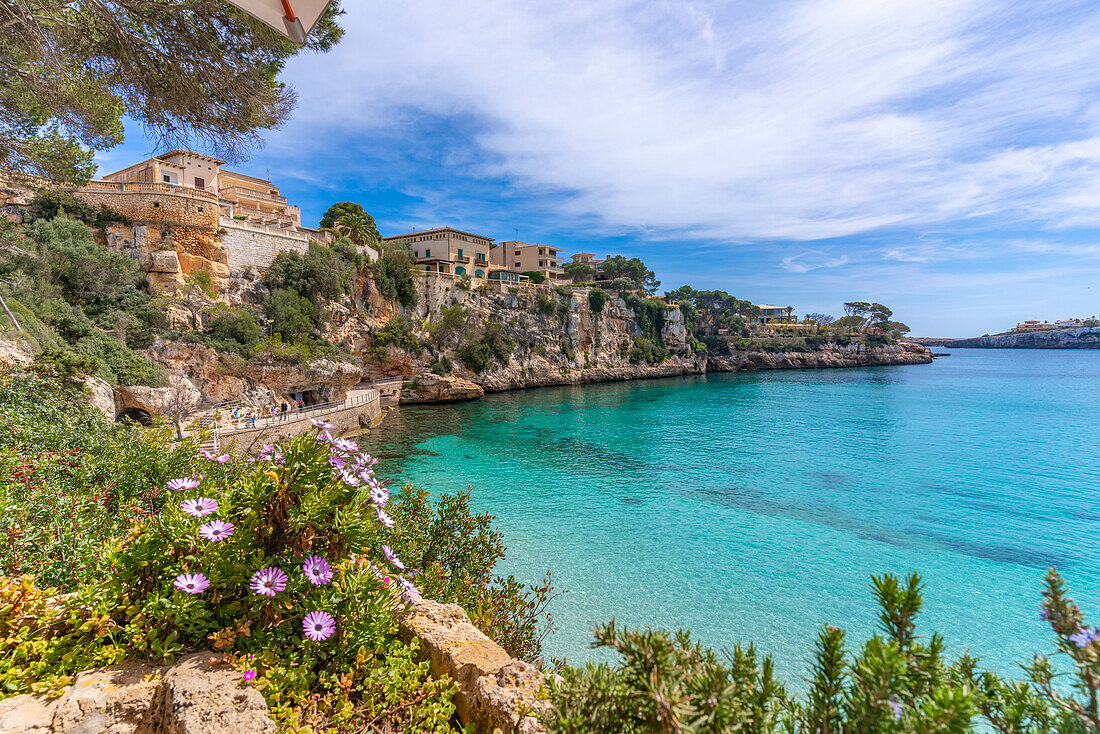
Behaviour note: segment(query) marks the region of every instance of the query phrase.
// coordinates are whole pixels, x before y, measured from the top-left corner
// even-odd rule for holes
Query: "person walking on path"
[[[299,415],[303,415],[304,413],[304,401],[303,399],[299,399],[297,403],[297,406],[299,411]]]
[[[281,404],[281,420],[284,421],[287,419],[288,405],[285,399]]]
[[[234,428],[237,429],[240,416],[240,412],[239,408],[234,408],[232,413]]]

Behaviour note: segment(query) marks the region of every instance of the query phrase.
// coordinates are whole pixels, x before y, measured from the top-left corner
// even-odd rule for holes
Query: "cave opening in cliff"
[[[116,422],[121,423],[134,423],[148,427],[153,427],[153,420],[151,415],[147,411],[137,408],[129,408],[119,413],[116,417]]]
[[[294,403],[300,400],[307,406],[315,405],[326,402],[318,389],[305,389],[290,393]]]

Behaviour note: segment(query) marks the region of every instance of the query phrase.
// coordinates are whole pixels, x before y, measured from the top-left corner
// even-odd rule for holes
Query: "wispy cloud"
[[[823,268],[830,268],[837,267],[847,264],[850,260],[848,256],[831,256],[821,251],[806,251],[782,258],[781,263],[782,267],[795,273],[804,273]]]

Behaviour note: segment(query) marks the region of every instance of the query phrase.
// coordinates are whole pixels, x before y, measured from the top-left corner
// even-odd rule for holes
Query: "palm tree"
[[[793,307],[789,306],[785,308],[785,309],[787,313],[787,319],[788,323],[791,322],[791,318],[793,313]]]
[[[362,245],[374,240],[376,234],[369,218],[364,214],[349,212],[340,217],[335,226],[336,231],[345,236],[357,245]]]

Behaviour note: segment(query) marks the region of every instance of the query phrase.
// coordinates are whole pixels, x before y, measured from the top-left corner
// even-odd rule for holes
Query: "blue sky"
[[[985,0],[739,2],[481,0],[474,4],[413,0],[385,4],[346,0],[345,39],[332,53],[295,58],[283,76],[300,95],[293,120],[266,135],[266,146],[235,169],[272,178],[312,224],[332,201],[356,200],[374,215],[384,235],[447,224],[498,238],[549,242],[571,252],[617,253],[644,258],[667,287],[721,288],[743,298],[839,315],[844,300],[876,300],[890,305],[917,335],[966,336],[1002,330],[1025,318],[1059,318],[1100,314],[1096,284],[1100,264],[1100,3],[1016,3]],[[100,155],[101,173],[119,168],[151,152],[139,132],[131,131],[124,145]]]

